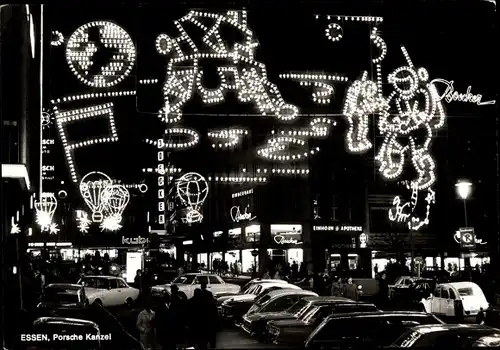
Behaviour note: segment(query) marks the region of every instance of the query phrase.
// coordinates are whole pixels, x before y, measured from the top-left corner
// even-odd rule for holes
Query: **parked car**
[[[444,323],[433,315],[421,312],[403,311],[359,313],[338,314],[329,316],[313,331],[305,343],[305,348],[326,349],[367,346],[380,347],[385,347],[390,345],[410,328],[419,325],[440,325]]]
[[[309,312],[317,306],[335,302],[348,303],[355,303],[351,300],[343,297],[305,297],[298,301],[289,308],[283,311],[275,312],[268,312],[251,315],[249,318],[252,322],[251,326],[254,334],[261,340],[265,340],[267,337],[266,332],[267,328],[266,325],[271,321],[284,320],[301,318],[301,317]]]
[[[476,284],[472,282],[455,282],[453,283],[448,283],[438,284],[432,294],[427,298],[422,299],[421,301],[425,311],[434,314],[453,317],[476,316],[482,310],[488,309],[489,305],[480,287]]]
[[[292,289],[301,289],[300,287],[291,284],[279,282],[275,282],[271,281],[272,282],[268,282],[255,284],[248,289],[246,293],[225,297],[218,298],[217,301],[219,305],[226,301],[244,301],[246,300],[251,301],[255,300],[257,296],[261,295],[270,290],[274,290],[287,288]]]
[[[389,284],[388,289],[389,287],[388,293],[389,291],[389,297],[391,300],[394,291],[395,289],[404,288],[409,288],[409,287],[416,279],[415,277],[409,276],[400,276],[395,280],[393,284]]]
[[[339,302],[323,305],[319,305],[309,312],[298,319],[290,320],[274,321],[268,322],[267,329],[268,335],[268,340],[276,344],[294,346],[302,346],[314,329],[328,316],[334,314],[340,314],[356,312],[356,313],[365,312],[382,312],[374,304],[355,302]]]
[[[257,290],[253,291],[253,293],[258,293],[257,295],[251,294],[242,295],[233,297],[221,303],[218,308],[220,316],[221,316],[226,320],[230,320],[237,323],[241,320],[242,316],[246,314],[253,305],[270,293],[277,290],[290,289],[294,289],[301,290],[300,287],[291,284],[275,283],[264,283],[256,286]]]
[[[284,311],[288,309],[302,298],[314,296],[318,296],[315,292],[299,289],[284,289],[271,292],[254,304],[243,317],[242,329],[251,334],[258,332],[263,335],[266,328],[267,322],[265,315],[269,313],[275,313]]]
[[[24,344],[28,350],[53,350],[72,349],[76,350],[83,349],[88,350],[101,349],[100,330],[96,323],[87,320],[61,317],[43,317],[35,320],[32,329],[26,331],[27,334],[39,336],[33,341],[29,341]],[[67,340],[55,339],[54,336],[73,335],[82,335],[83,340],[76,341],[74,340]]]
[[[240,291],[241,287],[235,284],[226,283],[221,277],[215,274],[199,273],[188,273],[176,278],[170,283],[151,287],[151,295],[163,295],[165,292],[170,293],[170,288],[172,284],[176,284],[179,288],[179,290],[185,293],[188,299],[192,297],[195,289],[200,288],[202,283],[206,283],[209,290],[213,293],[225,292],[236,293]]]
[[[379,280],[374,278],[353,278],[353,284],[357,285],[360,300],[371,300],[377,296],[380,290]]]
[[[259,279],[253,279],[244,285],[238,293],[228,292],[230,291],[224,291],[213,293],[214,297],[221,303],[226,300],[231,298],[231,297],[236,295],[251,294],[249,291],[256,287],[258,284],[265,283],[275,283],[288,284],[288,282],[283,280],[263,279],[257,278]]]
[[[157,285],[161,285],[171,283],[177,276],[178,278],[178,271],[172,268],[165,268],[161,267],[154,270],[151,280],[151,282],[153,286]]]
[[[393,291],[392,298],[391,298],[393,306],[396,306],[401,309],[408,310],[415,310],[424,311],[421,304],[421,300],[428,297],[435,289],[437,284],[436,280],[432,279],[423,278],[419,278],[414,280],[407,288],[395,288]]]
[[[409,330],[393,343],[393,347],[407,348],[414,347],[437,348],[442,349],[480,347],[492,347],[500,345],[500,330],[483,325],[465,324],[443,324],[445,325],[434,326],[424,325],[415,327]]]
[[[84,276],[77,283],[84,286],[86,296],[90,304],[95,303],[104,306],[117,306],[125,304],[133,305],[139,296],[139,290],[128,285],[123,278],[112,276]]]
[[[84,317],[84,309],[88,307],[89,301],[86,296],[84,286],[79,284],[57,283],[47,285],[44,289],[37,307],[37,317],[58,316],[70,316],[74,317],[79,314]]]

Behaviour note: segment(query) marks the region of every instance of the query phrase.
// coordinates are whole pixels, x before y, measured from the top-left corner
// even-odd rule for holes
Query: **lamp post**
[[[464,214],[464,219],[465,227],[468,227],[467,203],[467,200],[470,195],[472,191],[472,183],[471,183],[467,181],[459,180],[455,186],[458,196],[463,200]],[[464,260],[465,266],[469,268],[470,270],[470,256],[466,256]]]

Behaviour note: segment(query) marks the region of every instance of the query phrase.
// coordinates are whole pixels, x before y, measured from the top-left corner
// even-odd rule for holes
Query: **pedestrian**
[[[140,333],[140,340],[145,350],[155,350],[155,342],[154,321],[155,313],[152,308],[151,302],[147,300],[145,308],[139,313],[137,320],[136,325]]]
[[[359,294],[358,287],[357,285],[353,283],[352,277],[348,277],[347,280],[347,284],[344,285],[343,292],[343,296],[347,298],[355,301],[359,301]]]
[[[264,273],[262,277],[262,279],[271,279],[271,278],[270,274],[269,269],[266,268],[264,271]]]
[[[170,310],[171,302],[171,298],[169,294],[165,293],[156,311],[154,320],[155,328],[156,338],[162,350],[175,350],[176,348],[175,336],[173,332],[173,327],[174,323],[172,318],[172,314]]]
[[[377,262],[374,267],[374,273],[376,277],[378,274],[378,272],[379,268]]]
[[[136,272],[136,276],[134,278],[134,286],[141,291],[142,291],[142,287],[143,281],[142,276],[142,272],[139,268]]]
[[[331,295],[337,297],[342,297],[343,295],[343,290],[344,288],[342,278],[338,278],[337,281],[333,282],[332,284],[331,291]]]
[[[171,331],[173,335],[175,344],[180,344],[184,339],[186,333],[187,315],[188,307],[186,294],[184,292],[180,291],[178,286],[174,284],[171,287],[171,298],[170,309]]]
[[[387,306],[389,297],[389,286],[387,280],[387,274],[384,272],[382,272],[378,281],[379,286],[378,301],[378,305],[376,305],[380,308],[384,308]]]
[[[216,335],[218,328],[218,318],[217,307],[214,299],[212,293],[206,290],[206,284],[202,284],[200,289],[195,289],[193,297],[189,300],[190,320],[190,329],[192,333],[191,337],[199,350],[211,349],[215,349],[216,345]]]

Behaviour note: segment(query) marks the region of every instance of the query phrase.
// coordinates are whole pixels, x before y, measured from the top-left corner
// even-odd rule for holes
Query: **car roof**
[[[179,277],[188,276],[196,276],[194,277],[203,276],[208,276],[206,277],[212,276],[221,277],[215,274],[205,273],[186,273]]]
[[[83,288],[83,286],[79,284],[61,283],[52,283],[48,285],[44,288],[56,288],[73,289],[78,290]]]
[[[280,286],[279,287],[285,286],[284,290],[285,289],[301,289],[301,288],[295,285],[286,283],[268,282],[260,283],[260,286],[261,284],[263,288],[266,287]]]
[[[410,311],[374,311],[372,312],[361,312],[345,313],[329,315],[327,319],[335,319],[358,318],[364,318],[379,317],[377,318],[383,317],[387,317],[406,316],[404,315],[415,317],[428,317],[433,315],[424,312]]]
[[[422,325],[413,327],[412,330],[416,331],[422,334],[432,333],[439,332],[455,331],[468,330],[476,331],[483,330],[490,330],[494,331],[495,329],[485,325],[473,324],[443,324],[441,325]]]
[[[262,283],[271,282],[278,283],[287,284],[288,282],[284,280],[274,279],[264,279],[256,278],[258,279],[253,279],[248,282],[253,284],[256,283]]]
[[[302,294],[306,295],[317,296],[317,294],[313,292],[301,289],[292,289],[284,288],[286,289],[281,289],[272,291],[267,294],[272,298],[273,298],[284,295]]]
[[[85,278],[92,278],[109,279],[107,280],[114,279],[118,279],[123,280],[123,278],[115,276],[96,275],[85,275],[87,276],[83,276],[82,279]]]
[[[33,322],[34,327],[35,326],[45,324],[61,324],[79,326],[88,326],[93,327],[98,329],[98,327],[96,323],[88,320],[72,318],[58,317],[42,317],[37,319]]]
[[[319,296],[317,297],[307,297],[302,300],[304,300],[308,301],[313,304],[328,303],[355,303],[355,301],[344,297],[332,296]]]
[[[440,285],[446,285],[451,286],[457,289],[462,288],[479,287],[478,285],[472,282],[467,281],[465,282],[448,282],[440,283]]]

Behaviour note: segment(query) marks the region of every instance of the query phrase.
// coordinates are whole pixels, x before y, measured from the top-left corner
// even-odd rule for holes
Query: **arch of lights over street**
[[[165,127],[161,136],[154,135],[144,140],[155,148],[158,164],[144,171],[158,175],[158,213],[161,223],[165,222],[165,181],[173,180],[175,175],[191,174],[183,182],[195,181],[198,188],[205,190],[205,182],[258,183],[266,182],[269,176],[292,175],[307,175],[310,169],[299,166],[321,149],[309,146],[308,139],[326,138],[337,121],[324,117],[312,117],[308,127],[293,126],[300,115],[300,108],[284,99],[277,86],[268,78],[265,62],[259,62],[255,57],[258,42],[247,22],[247,11],[229,11],[218,13],[199,11],[189,11],[181,18],[174,21],[176,33],[158,33],[155,43],[157,54],[165,56],[166,76],[164,80],[153,77],[139,80],[139,84],[161,84],[163,91],[163,105],[159,107],[158,114]],[[408,199],[396,197],[388,214],[389,220],[402,222],[412,230],[417,230],[429,223],[431,206],[435,201],[435,194],[432,188],[435,181],[435,162],[430,152],[433,132],[445,124],[445,113],[440,97],[426,69],[414,64],[404,46],[394,50],[404,64],[385,76],[382,69],[384,60],[389,51],[377,28],[383,21],[381,17],[359,16],[328,16],[329,20],[322,34],[333,46],[344,39],[343,23],[354,21],[370,24],[372,28],[370,39],[377,53],[372,61],[375,71],[375,81],[369,80],[367,72],[359,71],[358,80],[350,81],[348,77],[336,74],[303,72],[283,72],[278,78],[296,81],[312,91],[311,99],[318,105],[328,106],[333,99],[338,84],[348,84],[342,113],[348,124],[346,139],[347,151],[354,153],[363,153],[374,147],[368,136],[370,116],[376,114],[378,122],[375,128],[384,140],[377,151],[378,170],[384,179],[394,180],[401,176],[406,162],[411,164],[418,176],[406,183]],[[136,62],[137,53],[135,43],[125,29],[110,21],[97,21],[82,25],[67,38],[60,31],[54,31],[52,45],[65,49],[67,65],[78,80],[90,88],[91,92],[56,98],[51,101],[71,178],[76,183],[81,181],[73,155],[74,150],[101,143],[118,142],[119,136],[114,120],[114,102],[99,103],[95,100],[111,100],[121,97],[135,98],[136,90],[109,90],[124,80],[131,72]],[[202,135],[195,129],[183,126],[183,109],[197,93],[205,105],[224,104],[228,92],[234,92],[241,103],[250,104],[264,116],[275,118],[283,127],[272,131],[265,142],[255,150],[256,156],[282,166],[256,169],[254,174],[215,175],[205,178],[199,174],[183,170],[170,163],[165,167],[166,153],[195,148],[202,138],[209,138],[214,149],[234,149],[253,131],[246,128],[229,126],[209,131],[207,135]],[[77,120],[106,117],[109,122],[109,135],[76,143],[68,141],[66,127]],[[101,43],[115,50],[113,57],[96,75],[88,72],[99,46],[88,40],[90,29],[98,30]],[[211,60],[224,61],[216,68],[220,83],[218,87],[210,89],[203,86],[203,62]],[[221,26],[229,26],[243,35],[244,39],[229,50],[221,37]],[[178,188],[177,192],[200,199],[190,204],[194,211],[190,214],[194,221],[202,220],[199,210],[209,190],[188,195]],[[188,24],[201,30],[203,47],[198,47],[183,27]],[[67,110],[59,106],[66,101],[86,101],[87,107]],[[423,130],[426,136],[422,142],[413,135]],[[382,91],[385,80],[389,83],[390,91]],[[214,25],[205,25],[207,17],[213,21]],[[397,114],[390,113],[395,107]],[[416,210],[423,206],[426,210]]]

